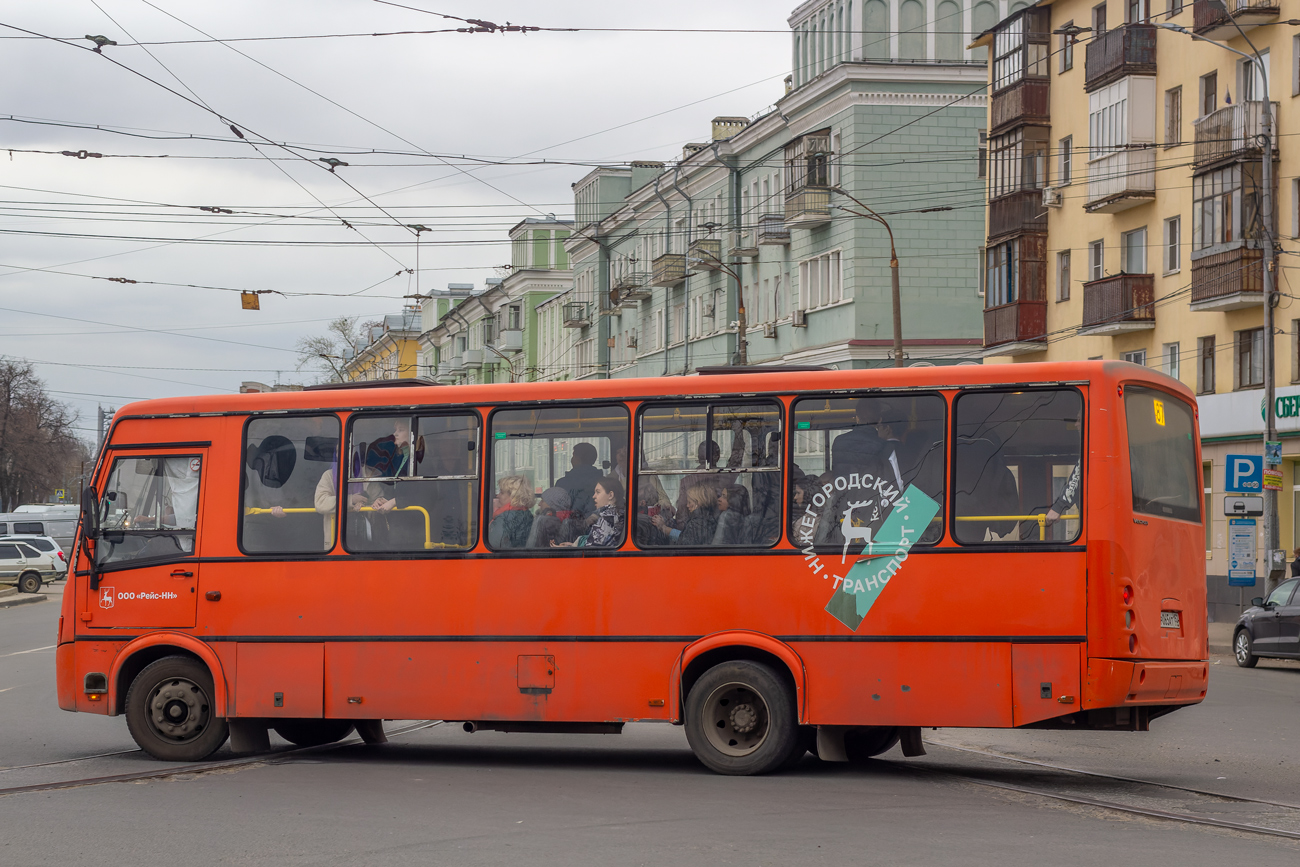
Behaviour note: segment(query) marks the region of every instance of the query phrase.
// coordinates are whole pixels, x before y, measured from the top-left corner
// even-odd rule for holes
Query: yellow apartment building
[[[382,321],[370,325],[362,337],[353,348],[353,355],[343,365],[343,376],[349,381],[405,379],[417,377],[419,350],[418,340],[421,328],[420,308],[410,307],[401,313],[385,315]]]
[[[1157,368],[1189,385],[1198,394],[1207,505],[1206,547],[1212,617],[1226,619],[1264,586],[1261,567],[1255,590],[1227,589],[1226,520],[1223,515],[1224,467],[1228,454],[1262,454],[1263,318],[1263,254],[1268,238],[1261,212],[1262,119],[1266,88],[1275,124],[1273,237],[1277,251],[1275,337],[1278,426],[1283,444],[1282,545],[1291,551],[1300,541],[1300,300],[1300,30],[1289,22],[1300,15],[1300,0],[1296,0],[1045,0],[1009,15],[974,42],[989,49],[989,111],[987,137],[987,245],[984,252],[984,355],[989,363],[1113,358]],[[1228,48],[1259,58],[1268,73]]]

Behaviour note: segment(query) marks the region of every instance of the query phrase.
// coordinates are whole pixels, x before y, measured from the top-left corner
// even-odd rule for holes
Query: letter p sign
[[[1225,491],[1231,493],[1260,493],[1262,489],[1263,467],[1263,456],[1241,455],[1228,455],[1226,459],[1225,474]]]

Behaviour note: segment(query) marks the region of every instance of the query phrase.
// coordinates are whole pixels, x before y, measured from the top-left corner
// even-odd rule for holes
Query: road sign
[[[55,492],[56,499],[60,502],[64,501],[66,498],[66,493],[65,489],[57,489]]]
[[[1256,522],[1254,518],[1230,518],[1229,523],[1229,538],[1228,553],[1229,563],[1228,580],[1229,586],[1250,587],[1255,586],[1256,537]]]
[[[1260,493],[1263,488],[1263,456],[1245,455],[1227,455],[1225,470],[1225,491],[1232,493]]]
[[[1224,516],[1255,517],[1263,516],[1263,496],[1229,496],[1224,498]]]

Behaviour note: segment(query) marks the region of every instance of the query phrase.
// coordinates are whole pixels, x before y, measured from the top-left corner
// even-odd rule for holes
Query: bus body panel
[[[226,715],[476,719],[482,720],[607,721],[677,718],[683,669],[713,633],[760,650],[789,647],[789,656],[776,653],[800,684],[801,721],[816,724],[994,726],[1022,725],[1082,710],[1137,703],[1189,704],[1203,697],[1205,652],[1204,569],[1200,523],[1157,519],[1133,523],[1120,381],[1140,380],[1194,406],[1187,388],[1129,365],[1079,364],[1055,365],[859,371],[838,373],[306,393],[177,399],[130,405],[120,410],[94,477],[100,486],[122,444],[156,444],[159,455],[204,445],[200,573],[196,567],[193,643],[204,647]],[[485,419],[492,403],[682,396],[683,392],[777,394],[788,411],[791,395],[811,389],[919,388],[944,391],[950,409],[955,389],[966,385],[1045,384],[1074,381],[1087,400],[1082,536],[1066,549],[958,547],[947,533],[937,549],[913,549],[855,631],[826,614],[841,557],[822,555],[818,564],[784,538],[772,552],[640,552],[629,539],[620,551],[518,557],[488,551],[482,540],[466,555],[348,555],[340,544],[327,555],[248,556],[238,540],[243,430],[249,412],[295,409],[348,414],[363,408],[473,406]],[[82,552],[77,551],[75,586],[64,598],[67,639],[76,633],[76,653],[59,652],[61,695],[67,680],[77,709],[111,714],[108,704],[82,701],[81,677],[108,657],[119,671],[135,648],[120,639],[143,630],[104,630]],[[1183,605],[1181,635],[1149,625],[1170,598]],[[1124,629],[1121,578],[1133,582],[1137,628]]]

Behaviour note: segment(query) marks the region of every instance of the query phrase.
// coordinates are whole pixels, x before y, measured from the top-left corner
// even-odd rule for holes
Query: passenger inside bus
[[[573,446],[571,461],[571,469],[555,483],[568,492],[573,509],[585,517],[591,515],[595,509],[593,498],[595,485],[602,477],[602,472],[594,466],[599,456],[595,446],[586,442],[580,442]]]
[[[623,503],[625,502],[625,493],[621,483],[616,477],[608,476],[601,478],[595,485],[593,493],[594,515],[587,533],[570,542],[552,542],[552,547],[618,547],[622,542],[624,531]]]
[[[250,553],[318,552],[329,549],[332,538],[322,532],[322,524],[326,519],[318,509],[317,494],[322,476],[337,459],[338,420],[335,415],[321,416],[256,418],[248,424],[246,437],[241,546]]]
[[[585,528],[580,516],[572,510],[568,492],[559,486],[554,486],[544,490],[540,496],[527,543],[528,548],[551,548],[553,543],[561,544],[575,541],[583,532]]]
[[[498,479],[498,492],[494,501],[492,518],[488,528],[489,545],[495,549],[514,549],[527,547],[534,519],[531,511],[535,497],[528,481],[523,475],[512,475]]]

